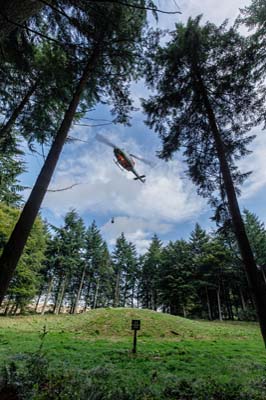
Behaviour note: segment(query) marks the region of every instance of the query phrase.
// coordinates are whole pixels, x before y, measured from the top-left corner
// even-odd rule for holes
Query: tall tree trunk
[[[80,100],[83,91],[90,76],[91,71],[95,65],[100,53],[100,47],[101,43],[98,43],[95,48],[84,70],[63,120],[43,166],[30,195],[25,205],[17,223],[4,249],[0,259],[0,305],[1,305],[16,267],[24,248],[34,222],[37,215],[55,169],[64,144]]]
[[[184,305],[182,305],[183,313],[183,317],[186,318],[187,316],[187,314],[186,309]]]
[[[147,307],[153,310],[155,309],[155,303],[153,290],[151,290],[151,295],[150,300],[151,298],[150,303],[150,307]]]
[[[254,301],[265,346],[266,346],[266,290],[265,283],[261,278],[259,273],[245,228],[239,207],[233,181],[225,152],[223,141],[217,125],[215,116],[209,100],[208,94],[202,80],[199,70],[196,71],[198,87],[200,93],[205,107],[209,123],[213,136],[219,161],[225,189],[228,201],[229,210],[231,215],[233,226],[245,269],[247,277]]]
[[[74,308],[73,313],[76,314],[77,312],[79,303],[82,290],[84,282],[86,270],[86,264],[83,269],[82,275],[79,286],[77,295]]]
[[[35,307],[35,312],[37,312],[41,296],[42,295],[42,291],[43,287],[42,286],[39,292],[39,293]]]
[[[261,266],[261,271],[263,278],[265,285],[266,283],[266,278],[264,270],[264,268],[265,267]]]
[[[127,279],[125,285],[124,289],[123,294],[122,306],[125,307],[126,305],[127,296],[128,286]]]
[[[8,315],[9,308],[11,303],[11,299],[10,296],[5,306],[4,313],[4,315]]]
[[[158,308],[157,304],[157,300],[158,302],[157,297],[158,297],[157,295],[157,291],[155,290],[153,290],[153,303],[154,301],[153,310],[156,311],[157,311],[157,306]]]
[[[134,308],[134,304],[135,292],[135,281],[134,281],[132,286],[131,301],[131,307]]]
[[[231,291],[229,290],[225,292],[227,306],[228,310],[229,318],[232,320],[234,320],[234,315],[232,303],[231,299],[232,299],[231,295]]]
[[[217,298],[217,302],[218,310],[219,320],[221,321],[223,320],[222,315],[221,303],[220,292],[220,285],[219,285],[217,290],[216,292]]]
[[[63,277],[59,276],[59,282],[55,290],[54,302],[53,309],[53,313],[54,315],[58,307],[58,303],[61,291],[62,284],[63,280]]]
[[[16,308],[18,308],[18,303],[13,303],[12,307],[8,310],[8,315],[13,315],[13,313]]]
[[[116,278],[115,292],[114,297],[114,307],[118,307],[119,306],[120,298],[120,274],[118,270]]]
[[[96,309],[97,305],[98,296],[99,286],[99,277],[96,282],[96,287],[95,292],[93,305],[93,309]]]
[[[60,314],[64,299],[66,287],[67,285],[67,278],[65,277],[63,282],[62,289],[60,295],[58,304],[58,308],[56,312],[57,315]]]
[[[137,297],[136,301],[137,299],[136,308],[138,308],[140,307],[140,300],[139,289],[139,285],[137,285]]]
[[[247,307],[246,309],[246,305],[242,289],[240,286],[239,291],[241,302],[241,304],[243,311],[246,311]]]
[[[231,301],[230,296],[230,289],[228,289],[226,288],[223,280],[222,281],[222,286],[223,296],[225,304],[226,309],[227,311],[227,315],[229,320],[233,320],[233,313]]]
[[[207,286],[205,286],[206,297],[207,303],[208,315],[210,322],[212,319],[212,315],[210,302],[208,290]]]
[[[0,43],[4,39],[13,31],[18,28],[18,24],[22,24],[28,20],[31,17],[38,13],[44,6],[42,2],[38,0],[0,0]]]
[[[52,290],[53,278],[51,277],[49,281],[49,283],[47,291],[44,302],[42,307],[41,314],[42,315],[44,315],[48,300]]]
[[[19,305],[20,304],[16,303],[16,306],[13,312],[13,315],[16,315],[19,307]]]
[[[13,111],[13,112],[7,122],[1,127],[0,132],[0,140],[1,140],[7,136],[15,123],[18,117],[21,113],[28,102],[30,98],[37,88],[38,82],[37,80],[29,89],[21,101]]]
[[[69,314],[74,314],[75,304],[76,302],[74,297],[73,296],[71,303],[71,305],[69,310]]]
[[[53,312],[54,314],[58,314],[59,312],[60,306],[62,302],[62,297],[64,293],[65,288],[64,290],[66,280],[66,276],[64,276],[59,286],[59,288],[57,292],[57,295]]]
[[[91,281],[90,280],[88,284],[87,291],[85,301],[85,305],[83,311],[84,312],[86,312],[88,306],[88,302],[90,294],[91,285]]]

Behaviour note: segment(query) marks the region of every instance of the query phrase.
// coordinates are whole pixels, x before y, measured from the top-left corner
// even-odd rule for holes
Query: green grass
[[[65,368],[86,370],[98,367],[111,371],[110,379],[113,384],[124,386],[133,391],[152,384],[154,390],[158,392],[166,385],[177,379],[202,380],[213,380],[222,384],[233,381],[245,386],[253,385],[253,382],[265,376],[266,368],[266,353],[257,324],[240,322],[199,322],[146,310],[126,309],[100,309],[79,315],[0,317],[0,361],[2,365],[14,354],[37,351],[41,342],[40,336],[45,325],[47,332],[43,344],[43,349],[53,367]],[[131,354],[132,342],[131,319],[141,319],[141,330],[138,334],[138,351],[136,355]]]

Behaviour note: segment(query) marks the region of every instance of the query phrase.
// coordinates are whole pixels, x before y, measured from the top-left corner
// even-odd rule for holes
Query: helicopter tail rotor
[[[142,176],[138,176],[133,179],[135,180],[139,180],[144,183],[145,183],[145,177],[147,176],[144,175],[140,175]]]

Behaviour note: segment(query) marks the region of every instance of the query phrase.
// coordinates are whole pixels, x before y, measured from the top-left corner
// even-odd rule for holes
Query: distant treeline
[[[65,215],[63,227],[47,226],[39,217],[36,221],[29,240],[13,279],[1,311],[5,314],[10,315],[31,310],[41,313],[50,312],[57,314],[61,312],[77,313],[100,307],[136,307],[152,309],[186,317],[210,319],[255,319],[255,310],[251,294],[233,232],[229,231],[207,233],[197,223],[188,240],[171,241],[164,246],[155,233],[145,254],[138,255],[134,244],[128,241],[123,233],[117,239],[111,253],[94,221],[87,229],[84,222],[76,211],[72,210]],[[263,267],[266,263],[266,233],[264,225],[255,215],[246,210],[243,215],[245,224],[261,275],[261,279],[265,279]],[[0,246],[3,247],[13,226],[19,211],[0,202]]]

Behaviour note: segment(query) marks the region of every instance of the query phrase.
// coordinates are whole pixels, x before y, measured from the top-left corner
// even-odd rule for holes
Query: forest
[[[51,313],[78,313],[101,307],[134,307],[161,311],[190,318],[229,320],[256,320],[256,314],[252,296],[244,270],[243,265],[233,233],[206,232],[197,223],[188,241],[181,239],[164,245],[155,233],[148,249],[143,255],[138,255],[134,243],[128,242],[123,233],[117,238],[114,248],[110,251],[94,221],[87,227],[76,211],[72,210],[64,217],[64,225],[60,227],[48,226],[39,218],[35,224],[23,255],[9,287],[2,310],[4,315],[13,315],[26,312]],[[266,230],[263,223],[253,214],[245,209],[243,218],[261,276],[265,281],[266,265]],[[1,211],[3,224],[7,229],[1,231],[1,244],[4,243],[17,216],[17,210],[2,204]]]
[[[239,10],[237,19],[216,24],[201,13],[183,18],[181,6],[174,0],[170,9],[168,0],[0,0],[0,336],[0,398],[15,400],[71,399],[92,400],[265,400],[265,357],[262,348],[266,346],[266,230],[263,219],[244,204],[246,199],[241,192],[252,175],[253,165],[243,169],[243,160],[250,154],[254,137],[264,135],[266,120],[265,52],[266,40],[266,0],[250,0]],[[138,252],[136,244],[122,231],[108,244],[94,210],[87,219],[76,204],[70,204],[60,223],[44,218],[43,204],[49,192],[69,191],[79,183],[53,190],[52,184],[67,146],[78,142],[91,148],[100,125],[112,125],[119,133],[131,126],[133,114],[142,112],[143,122],[160,144],[156,157],[169,165],[172,160],[182,161],[186,182],[192,185],[198,198],[202,198],[211,214],[211,228],[204,229],[194,216],[195,224],[189,235],[177,235],[173,240],[164,240],[160,231],[152,230],[145,252]],[[129,349],[131,334],[129,324],[132,318],[144,321],[140,336],[140,355],[134,358]],[[39,169],[32,180],[28,156],[39,157]],[[76,126],[90,127],[94,136],[72,136]],[[176,17],[173,29],[160,28],[163,18]],[[96,190],[100,202],[104,199],[112,205],[111,193]],[[110,121],[106,124],[105,115],[96,120],[92,112],[107,109]],[[149,181],[132,171],[141,182],[134,182],[148,187]],[[142,139],[147,147],[152,148],[152,139]],[[26,173],[31,184],[21,184]],[[106,144],[110,130],[103,131]],[[181,2],[184,9],[192,2]]]

